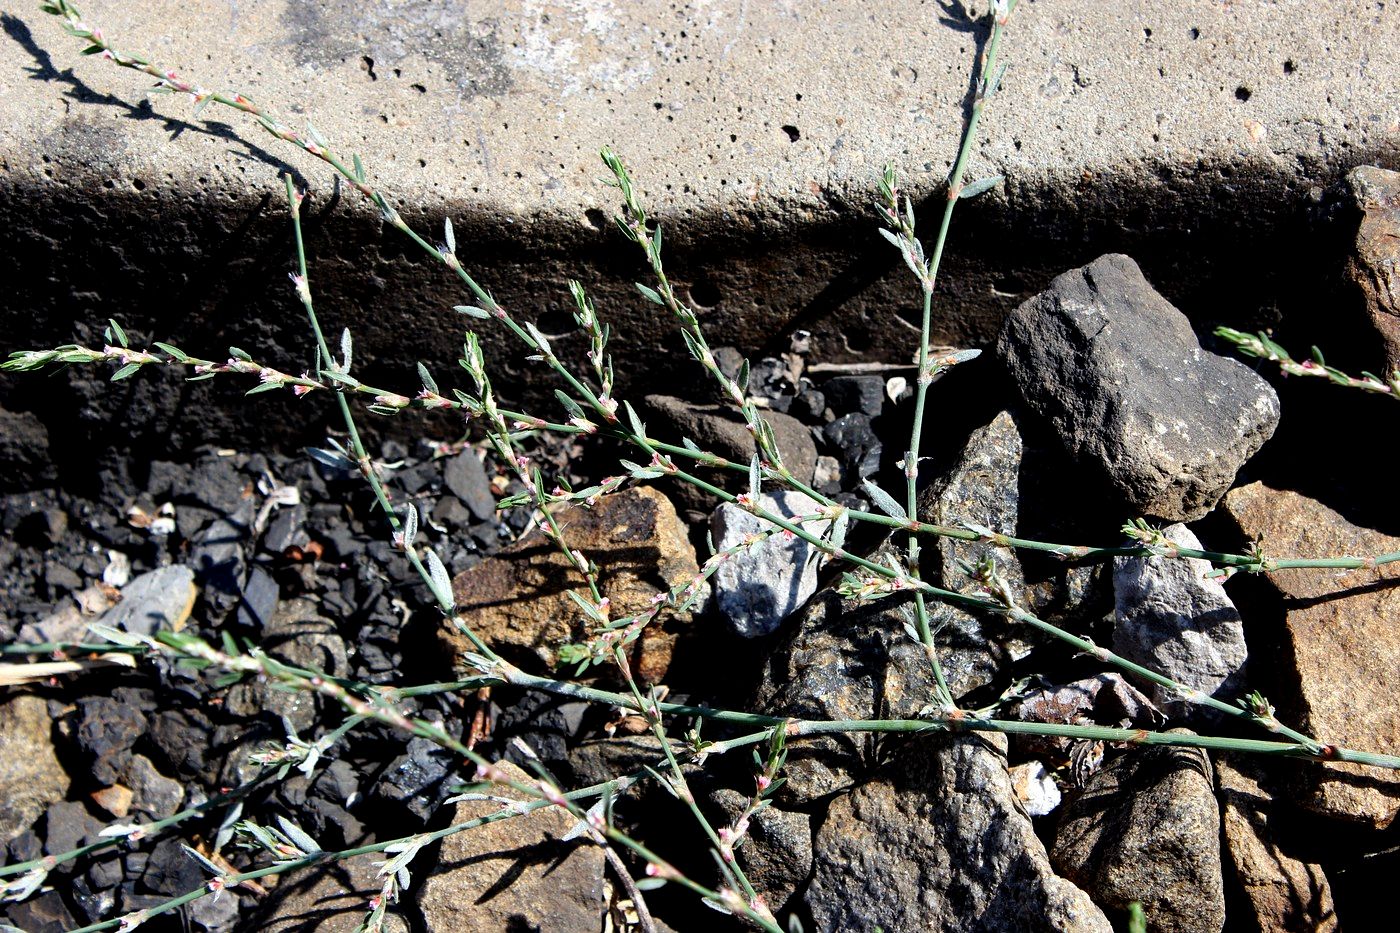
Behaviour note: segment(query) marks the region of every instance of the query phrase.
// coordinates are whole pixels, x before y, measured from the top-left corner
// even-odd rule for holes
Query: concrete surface
[[[614,203],[595,152],[610,143],[626,158],[667,232],[674,272],[721,342],[756,351],[781,347],[792,328],[815,332],[814,359],[906,359],[917,295],[895,253],[878,237],[871,207],[881,164],[892,159],[920,197],[936,192],[954,153],[974,52],[986,33],[959,2],[740,0],[498,0],[331,0],[319,4],[281,0],[88,0],[80,9],[120,47],[145,53],[205,86],[237,88],[298,124],[308,118],[344,152],[358,151],[372,176],[429,229],[452,215],[464,259],[498,295],[553,334],[568,330],[566,277],[588,281],[620,329],[619,371],[639,376],[622,356],[685,355],[680,341],[629,286],[643,271],[606,222]],[[1252,323],[1286,311],[1307,268],[1308,196],[1357,163],[1400,164],[1400,6],[1376,2],[1023,0],[1003,46],[1010,70],[988,116],[970,175],[1003,172],[1007,185],[961,210],[947,262],[936,337],[949,344],[986,343],[1005,312],[1061,271],[1111,249],[1134,254],[1156,286],[1198,322]],[[313,186],[309,245],[325,316],[356,328],[363,361],[404,387],[419,356],[445,374],[459,343],[455,289],[420,263],[316,162],[277,143],[241,115],[211,107],[198,124],[186,99],[142,96],[151,81],[89,57],[34,3],[4,14],[0,50],[0,249],[2,349],[94,336],[110,314],[141,335],[212,353],[230,341],[289,365],[306,365],[301,320],[286,284],[288,230],[275,176],[289,164]],[[134,387],[118,401],[65,379],[47,382],[0,380],[0,405],[78,430],[104,413],[126,414],[130,431],[175,444],[229,434],[236,422],[201,416],[192,430],[178,412],[208,406],[207,389]],[[279,422],[299,419],[292,405],[261,401]],[[521,374],[514,352],[498,383]]]

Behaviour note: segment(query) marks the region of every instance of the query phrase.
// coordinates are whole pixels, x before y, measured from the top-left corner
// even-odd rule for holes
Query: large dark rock
[[[1230,486],[1239,468],[1272,435],[1281,411],[1274,391],[1244,364],[1202,350],[1185,316],[1153,289],[1131,258],[1112,253],[1056,278],[1048,289],[1020,306],[1007,318],[996,349],[1029,407],[1047,421],[1077,465],[1096,474],[1129,512],[1176,521],[1196,520],[1208,512]]]
[[[965,931],[1065,931],[1107,933],[1111,925],[1085,892],[1053,873],[1044,847],[1013,791],[1005,762],[1005,739],[991,734],[917,739],[873,779],[834,801],[813,841],[814,871],[805,899],[818,930]]]
[[[1162,747],[1134,749],[1097,774],[1082,795],[1065,808],[1051,854],[1056,869],[1088,891],[1098,905],[1123,915],[1132,901],[1141,902],[1149,929],[1166,933],[1219,933],[1225,922],[1225,902],[1220,847],[1220,820],[1214,793],[1214,779],[1208,756],[1200,749]]]

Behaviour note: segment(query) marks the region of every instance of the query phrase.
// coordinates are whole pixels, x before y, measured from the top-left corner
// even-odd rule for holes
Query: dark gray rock
[[[58,855],[69,851],[87,842],[97,841],[98,834],[104,827],[103,823],[91,814],[83,803],[78,801],[60,801],[50,805],[45,814],[44,855]]]
[[[878,472],[883,452],[883,445],[873,429],[870,416],[862,413],[852,413],[837,418],[823,427],[823,438],[840,453],[840,460],[847,473],[855,477],[866,478]]]
[[[933,700],[935,684],[923,647],[905,633],[915,618],[912,596],[892,597],[865,603],[844,599],[830,589],[814,596],[790,636],[769,655],[756,699],[757,708],[768,713],[813,718],[848,719],[915,716]],[[948,472],[919,495],[919,515],[926,522],[957,526],[967,520],[1005,533],[1017,530],[1023,445],[1013,418],[1006,411],[972,434],[964,451]],[[972,613],[932,599],[928,604],[943,673],[955,698],[1008,674],[1011,663],[1026,654],[1033,642],[1024,630],[994,613]],[[1015,553],[991,550],[990,545],[929,538],[922,543],[921,573],[925,580],[950,590],[968,590],[967,577],[958,562],[973,562],[993,552],[1001,574],[1019,602],[1036,612],[1046,605],[1074,603],[1064,592],[1068,573],[1087,575],[1093,571],[1061,568],[1061,576],[1028,586]],[[867,745],[836,737],[821,737],[790,751],[788,793],[803,801],[832,792],[847,784],[851,773],[871,764]],[[889,539],[875,555],[877,562],[904,542]]]
[[[444,468],[443,481],[448,490],[469,509],[472,515],[479,521],[490,521],[494,519],[497,505],[483,462],[474,449],[468,448],[448,460]]]
[[[1153,557],[1145,558],[1117,558],[1114,563],[1115,615],[1113,651],[1209,696],[1230,700],[1239,691],[1248,654],[1241,617],[1219,581],[1205,577],[1212,566],[1205,560]],[[1158,686],[1153,688],[1153,698],[1167,713],[1209,720],[1207,708],[1180,700],[1174,692]],[[1162,529],[1167,539],[1183,547],[1200,550],[1200,542],[1186,526],[1178,524]]]
[[[426,821],[436,810],[440,802],[448,795],[447,780],[453,769],[454,755],[427,738],[415,737],[409,741],[407,751],[394,760],[384,772],[376,789],[377,796],[400,804],[420,821]]]
[[[304,527],[307,519],[307,507],[301,503],[278,509],[268,525],[262,537],[262,547],[272,554],[281,555],[290,547],[295,546],[305,548],[310,541]]]
[[[957,528],[970,522],[1003,534],[1017,531],[1020,507],[1020,473],[1024,449],[1023,439],[1010,412],[1000,412],[985,426],[973,431],[954,465],[919,496],[919,514],[923,521]],[[959,647],[941,657],[946,678],[956,695],[991,681],[1008,663],[1024,657],[1038,640],[1035,633],[990,613],[971,613],[952,604],[929,600],[930,627],[937,632],[938,643]],[[937,538],[923,541],[921,569],[924,579],[946,590],[968,591],[968,577],[963,567],[991,557],[1018,603],[1026,603],[1025,579],[1017,553],[983,543]]]
[[[1064,931],[1107,933],[1112,927],[1086,893],[1053,873],[1044,848],[1014,793],[1006,768],[1004,738],[990,734],[915,739],[873,779],[834,800],[813,840],[814,872],[804,898],[818,930],[929,930]]]
[[[20,903],[8,905],[6,911],[12,924],[25,933],[64,933],[79,926],[65,905],[62,896],[55,890],[49,890]]]
[[[1220,817],[1214,791],[1214,777],[1208,756],[1200,749],[1161,747],[1132,749],[1096,775],[1082,794],[1064,808],[1051,856],[1057,870],[1089,892],[1096,903],[1111,911],[1124,912],[1132,901],[1141,901],[1149,929],[1166,933],[1219,933],[1225,922],[1225,907],[1220,845]]]
[[[754,442],[743,419],[731,405],[694,405],[682,399],[663,395],[645,396],[645,406],[650,434],[663,440],[677,442],[687,436],[703,449],[737,463],[748,464],[755,450]],[[802,482],[811,482],[818,452],[808,429],[796,419],[780,412],[768,411],[761,414],[773,430],[777,446],[787,468]],[[709,512],[714,505],[712,498],[688,484],[678,483],[667,489],[683,507]],[[733,493],[746,489],[747,477],[739,472],[706,469],[696,472],[700,477]]]
[[[194,538],[189,561],[205,594],[205,599],[216,612],[226,612],[235,606],[241,591],[246,569],[245,547],[249,531],[246,524],[218,517]]]
[[[155,819],[164,819],[178,811],[185,798],[185,791],[182,784],[161,774],[145,755],[136,754],[131,756],[123,775],[124,783],[133,791],[133,807],[144,812]]]
[[[74,735],[77,745],[87,757],[94,777],[100,784],[107,785],[119,782],[130,761],[130,749],[147,730],[147,720],[137,708],[108,696],[92,696],[80,699],[77,704]]]
[[[816,592],[820,553],[804,539],[779,533],[742,550],[722,562],[711,579],[716,606],[735,634],[750,638],[768,635]],[[723,502],[712,515],[710,524],[715,548],[720,551],[736,546],[752,535],[771,527],[748,510]],[[822,511],[821,505],[801,492],[781,491],[761,495],[761,504],[766,510],[789,519]],[[802,527],[818,535],[824,534],[829,522],[807,522]]]
[[[885,400],[885,379],[877,375],[840,375],[827,380],[822,387],[826,403],[838,415],[850,413],[862,413],[872,418],[881,414]]]
[[[236,619],[240,626],[260,633],[275,613],[280,595],[279,587],[272,575],[261,566],[254,566],[250,571],[242,590],[242,600],[238,607]]]
[[[318,671],[331,676],[343,676],[350,673],[346,647],[333,622],[319,615],[317,605],[308,599],[299,598],[282,602],[262,630],[262,647],[270,656],[289,664]],[[241,682],[230,689],[226,701],[227,709],[235,715],[248,717],[271,716],[278,724],[283,716],[298,730],[308,730],[314,723],[318,700],[313,692],[279,690],[266,680],[254,679]]]
[[[811,874],[813,859],[811,817],[807,814],[768,807],[751,816],[747,834],[735,851],[740,866],[770,909],[781,914],[781,909]],[[710,798],[723,815],[723,821],[715,825],[732,825],[747,807],[750,797],[728,788],[716,790]]]
[[[1096,474],[1130,512],[1176,521],[1192,521],[1207,513],[1230,486],[1241,465],[1272,435],[1280,414],[1275,392],[1243,363],[1203,351],[1186,318],[1150,286],[1130,257],[1111,253],[1056,278],[1048,289],[1020,306],[1006,319],[996,348],[1028,406],[1047,421],[1077,465]]]

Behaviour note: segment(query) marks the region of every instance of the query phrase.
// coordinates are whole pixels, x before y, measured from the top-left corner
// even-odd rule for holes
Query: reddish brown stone
[[[1362,214],[1355,241],[1355,248],[1346,265],[1346,275],[1361,294],[1366,314],[1382,341],[1385,354],[1385,377],[1400,367],[1400,173],[1364,165],[1352,171],[1346,179],[1349,192]]]
[[[1280,839],[1280,826],[1287,827],[1286,814],[1268,791],[1261,786],[1254,771],[1258,762],[1222,760],[1215,762],[1225,851],[1261,933],[1284,933],[1301,929],[1326,933],[1339,928],[1329,883],[1319,865],[1305,860]]]
[[[1300,719],[1292,724],[1323,742],[1371,752],[1397,753],[1400,743],[1400,625],[1400,562],[1371,570],[1299,569],[1269,574],[1268,581],[1281,597],[1286,614],[1280,657],[1286,660],[1278,674],[1293,695],[1270,698]],[[1260,542],[1265,554],[1274,557],[1372,556],[1400,550],[1400,539],[1353,525],[1335,511],[1300,494],[1254,483],[1231,491],[1222,504],[1244,534]],[[1391,823],[1400,807],[1400,774],[1358,764],[1329,764],[1306,769],[1301,804],[1317,812],[1382,827]]]
[[[586,596],[586,584],[555,544],[535,531],[493,557],[457,576],[453,590],[461,616],[486,643],[513,662],[539,671],[555,667],[557,649],[579,638],[582,612],[568,595],[569,589]],[[657,490],[644,486],[601,498],[593,508],[571,507],[556,515],[568,547],[579,550],[600,568],[600,589],[610,601],[614,619],[647,609],[654,596],[697,575],[698,565],[685,528],[671,503]],[[660,682],[668,668],[677,631],[691,620],[690,614],[666,613],[646,630],[633,657],[635,673],[645,682]],[[443,638],[455,653],[471,650],[468,640],[454,628],[444,627]]]

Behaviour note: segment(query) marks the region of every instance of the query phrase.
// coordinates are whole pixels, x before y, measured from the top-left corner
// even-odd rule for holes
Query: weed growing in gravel
[[[1193,746],[1400,769],[1400,757],[1328,745],[1280,723],[1267,699],[1253,692],[1230,703],[1177,683],[1018,606],[993,560],[974,567],[970,593],[936,587],[919,577],[920,542],[936,537],[1048,552],[1081,562],[1124,556],[1204,559],[1226,572],[1269,573],[1296,567],[1371,568],[1400,556],[1283,559],[1185,549],[1142,520],[1124,526],[1130,545],[1095,547],[1022,539],[980,526],[943,526],[920,521],[916,507],[924,414],[932,383],[942,371],[977,357],[975,350],[936,355],[930,343],[931,307],[952,216],[959,202],[993,188],[998,180],[964,178],[978,126],[1002,79],[1001,44],[1017,0],[996,1],[965,132],[947,187],[941,222],[929,250],[917,235],[913,208],[892,169],[881,178],[883,233],[907,263],[923,297],[912,427],[903,460],[903,490],[865,486],[875,511],[847,507],[801,481],[784,462],[771,427],[748,393],[748,366],[732,377],[720,366],[694,312],[678,297],[665,268],[662,228],[649,217],[622,157],[605,150],[601,157],[622,204],[616,223],[652,275],[638,292],[674,318],[692,355],[732,401],[753,436],[756,452],[748,464],[731,462],[688,441],[671,445],[652,437],[631,404],[615,396],[609,329],[580,282],[570,283],[575,321],[589,343],[588,368],[578,372],[560,358],[539,328],[499,304],[460,260],[450,219],[437,243],[410,227],[356,155],[346,158],[311,126],[301,133],[243,94],[208,90],[143,57],[123,51],[65,0],[43,4],[90,53],[154,77],[157,91],[187,95],[199,112],[213,103],[247,113],[275,137],[320,159],[378,209],[384,220],[458,279],[469,297],[456,308],[472,326],[504,327],[558,378],[561,414],[550,417],[501,407],[477,333],[467,329],[460,361],[471,388],[447,390],[420,364],[417,389],[405,392],[369,385],[354,375],[353,337],[346,331],[334,348],[320,326],[299,218],[304,193],[284,182],[296,250],[292,283],[315,340],[315,370],[297,375],[280,371],[233,347],[223,360],[201,358],[165,342],[138,348],[114,320],[102,348],[76,345],[12,353],[4,369],[29,372],[54,364],[111,364],[113,381],[134,377],[145,367],[180,367],[197,379],[239,375],[256,381],[249,394],[280,390],[331,397],[347,439],[311,453],[323,465],[358,471],[373,490],[393,541],[472,648],[461,660],[468,674],[455,682],[385,687],[351,681],[278,661],[255,646],[171,630],[147,636],[98,627],[90,643],[13,646],[6,653],[74,657],[96,654],[161,655],[233,682],[250,676],[329,698],[342,707],[346,718],[309,739],[289,731],[286,744],[262,750],[254,759],[262,769],[251,781],[161,821],[112,825],[99,843],[0,869],[6,900],[30,897],[58,865],[116,845],[136,845],[198,818],[222,819],[211,846],[189,852],[210,874],[206,884],[170,901],[82,928],[128,930],[201,897],[308,865],[383,852],[379,890],[360,929],[381,930],[387,909],[410,883],[413,859],[425,847],[452,834],[553,806],[576,819],[576,833],[602,847],[637,909],[640,929],[652,929],[644,893],[664,884],[682,885],[708,904],[773,932],[785,929],[748,879],[734,852],[782,782],[788,748],[807,737],[836,733],[943,733],[967,730],[1048,735],[1123,744]],[[807,720],[673,703],[634,676],[630,648],[658,617],[692,607],[722,563],[776,535],[797,537],[843,568],[841,594],[867,601],[912,592],[908,636],[920,645],[937,686],[923,716],[911,719],[834,721]],[[531,675],[504,658],[473,631],[472,618],[458,611],[447,571],[435,551],[420,543],[418,510],[396,508],[356,426],[355,403],[363,398],[377,415],[436,409],[455,410],[480,429],[526,491],[500,505],[532,509],[541,527],[586,584],[587,596],[572,592],[585,635],[563,653],[573,677]],[[1031,627],[1175,696],[1272,733],[1267,740],[998,719],[997,708],[960,709],[943,673],[943,650],[927,607],[939,600]],[[475,765],[475,782],[464,794],[491,800],[507,789],[525,798],[484,817],[437,830],[341,851],[327,851],[291,820],[268,825],[240,818],[239,802],[259,786],[316,769],[335,743],[366,722],[385,723],[441,745]],[[640,718],[659,743],[661,757],[649,767],[597,785],[567,790],[540,766],[532,780],[519,781],[442,725],[402,713],[403,700],[433,693],[472,691],[505,684],[618,708]],[[690,484],[763,520],[767,529],[710,556],[694,577],[678,581],[643,611],[618,617],[599,586],[599,568],[570,542],[555,518],[560,505],[592,503],[628,485],[659,480]],[[716,869],[705,878],[690,876],[614,824],[612,806],[636,784],[657,781],[685,804],[711,843]],[[539,431],[612,438],[635,451],[615,475],[584,489],[551,487],[519,443]],[[754,790],[732,823],[715,826],[698,805],[684,766],[747,747],[753,751]],[[896,535],[903,548],[883,562],[846,550],[846,536],[854,521],[879,526]],[[787,518],[764,506],[764,489],[798,490],[819,504],[812,513]],[[1239,336],[1241,348],[1338,381],[1347,378],[1321,365],[1295,364],[1271,342]],[[735,495],[696,474],[699,467],[746,474],[746,490]],[[614,668],[626,689],[607,691],[577,678],[595,664]],[[235,871],[219,851],[236,837],[254,853]],[[711,723],[741,729],[739,736],[713,742],[701,734]],[[1369,377],[1349,382],[1394,394],[1396,385]],[[643,870],[633,879],[619,851]]]

